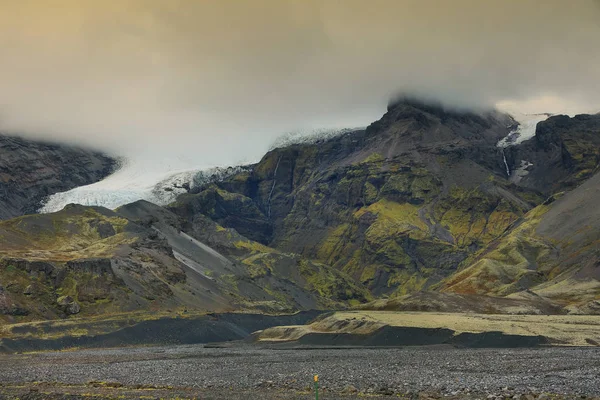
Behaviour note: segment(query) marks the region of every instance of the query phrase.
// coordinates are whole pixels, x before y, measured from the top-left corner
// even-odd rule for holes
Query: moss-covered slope
[[[294,145],[271,151],[249,172],[242,173],[202,189],[199,193],[183,196],[169,208],[182,217],[200,213],[215,219],[224,226],[246,232],[249,238],[283,251],[297,253],[333,266],[368,287],[373,294],[403,294],[428,288],[453,272],[468,255],[496,238],[531,208],[543,200],[536,191],[520,189],[503,178],[505,172],[501,153],[496,146],[497,141],[507,134],[514,122],[509,116],[494,113],[480,115],[451,112],[410,101],[403,101],[392,105],[382,119],[363,131],[350,132],[335,138],[311,144]]]
[[[529,290],[566,307],[572,312],[598,312],[600,295],[600,209],[597,205],[600,194],[600,175],[596,175],[572,191],[553,196],[546,202],[532,210],[521,219],[511,231],[494,241],[482,251],[470,258],[467,267],[444,281],[440,288],[444,291],[460,293],[472,293],[519,296],[521,291]]]

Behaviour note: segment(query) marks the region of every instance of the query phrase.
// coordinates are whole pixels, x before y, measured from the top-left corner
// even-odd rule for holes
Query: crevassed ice
[[[204,168],[195,168],[187,170],[174,170],[168,161],[158,162],[150,160],[126,160],[118,171],[99,182],[89,185],[78,187],[68,191],[54,194],[48,197],[39,212],[45,213],[58,211],[68,204],[73,203],[91,206],[101,206],[111,209],[142,199],[161,205],[165,205],[171,202],[180,194],[185,192],[184,184],[191,185],[195,174]]]
[[[512,172],[507,161],[504,149],[510,146],[519,144],[534,137],[535,135],[537,123],[545,120],[551,115],[545,113],[543,114],[512,114],[513,117],[519,124],[516,129],[512,131],[504,138],[499,141],[497,145],[502,151],[503,162],[506,170],[507,177],[515,182],[517,182],[528,173],[527,169],[533,165],[529,161],[521,160],[522,166],[515,171]]]
[[[182,159],[140,154],[126,160],[118,171],[99,182],[49,196],[38,211],[42,213],[54,212],[62,209],[68,204],[73,203],[91,206],[101,206],[111,209],[139,200],[146,200],[159,205],[166,205],[174,201],[178,195],[187,192],[186,186],[193,187],[207,184],[218,181],[239,172],[250,170],[250,166],[218,167],[198,166],[193,159]],[[310,131],[299,131],[281,136],[273,145],[271,149],[297,143],[310,143],[343,134],[354,129],[319,129]]]
[[[519,124],[516,129],[512,131],[504,138],[498,142],[497,146],[505,148],[514,145],[519,144],[534,137],[536,129],[537,123],[546,120],[551,114],[512,114],[513,117]]]

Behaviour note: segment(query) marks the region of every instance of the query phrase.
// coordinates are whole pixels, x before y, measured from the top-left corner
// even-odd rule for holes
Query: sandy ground
[[[326,320],[307,326],[281,327],[267,330],[261,339],[266,340],[294,340],[307,333],[348,333],[367,334],[385,325],[404,327],[435,328],[445,328],[453,330],[457,333],[468,332],[476,333],[497,331],[512,335],[535,336],[545,336],[565,345],[576,346],[590,346],[600,342],[600,316],[564,315],[501,315],[406,312],[380,311],[348,311],[346,312],[337,312]],[[335,323],[346,320],[347,324]],[[364,320],[366,324],[357,324]]]

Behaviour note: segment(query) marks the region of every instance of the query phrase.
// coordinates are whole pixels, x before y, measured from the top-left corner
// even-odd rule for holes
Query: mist
[[[215,1],[157,0],[0,0],[0,131],[17,132],[28,137],[86,145],[115,154],[154,160],[172,160],[177,166],[226,165],[257,160],[279,135],[291,131],[363,126],[380,117],[389,99],[399,93],[438,101],[450,107],[480,109],[496,107],[519,112],[596,112],[600,110],[600,3],[596,0],[499,1],[319,0],[288,1],[280,0]]]

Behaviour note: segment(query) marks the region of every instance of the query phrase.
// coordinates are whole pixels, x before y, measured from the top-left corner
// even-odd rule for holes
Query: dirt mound
[[[380,299],[357,307],[359,310],[403,311],[441,312],[456,313],[470,312],[486,314],[507,314],[554,315],[567,313],[563,308],[540,296],[526,292],[510,297],[497,297],[473,294],[466,294],[431,292],[418,292],[413,294],[391,299]]]
[[[165,318],[145,321],[106,334],[75,337],[71,336],[66,336],[54,339],[35,339],[26,337],[14,339],[4,339],[0,341],[0,351],[7,353],[29,351],[58,350],[70,348],[102,348],[147,345],[166,345],[189,344],[230,341],[244,339],[255,331],[278,325],[307,323],[318,315],[319,311],[310,311],[289,315],[272,316],[257,314],[238,314],[234,313],[220,314],[211,314],[194,318]]]

